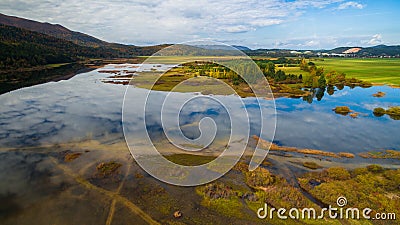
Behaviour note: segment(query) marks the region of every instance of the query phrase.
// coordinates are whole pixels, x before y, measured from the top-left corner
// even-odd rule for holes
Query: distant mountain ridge
[[[236,49],[241,51],[251,51],[251,49],[245,46],[241,46],[235,45],[231,46],[225,45],[194,45],[197,47],[210,50],[226,50],[231,51]],[[232,47],[235,48],[235,49],[232,49]]]
[[[339,47],[329,50],[324,49],[320,50],[301,50],[279,49],[259,49],[247,51],[244,52],[250,55],[257,55],[261,56],[265,55],[277,57],[294,56],[302,56],[300,55],[309,56],[328,56],[359,57],[400,57],[400,45],[389,46],[385,45],[376,45],[378,46],[364,47],[357,47],[359,46],[351,47]]]

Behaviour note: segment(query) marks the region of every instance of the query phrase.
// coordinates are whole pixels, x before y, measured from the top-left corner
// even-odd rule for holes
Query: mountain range
[[[126,58],[143,55],[143,56],[150,55],[170,45],[168,44],[142,47],[133,45],[127,45],[115,43],[110,43],[80,32],[73,31],[61,25],[57,24],[44,23],[17,17],[5,15],[0,13],[0,69],[14,68],[19,67],[27,67],[52,63],[68,62],[77,61],[84,58]],[[250,55],[257,55],[277,57],[306,55],[304,56],[340,56],[363,57],[399,57],[400,53],[400,46],[393,46],[379,45],[371,47],[342,47],[329,50],[305,50],[301,51],[286,49],[259,49],[253,50],[244,46],[232,46]],[[175,55],[187,54],[194,55],[203,55],[207,54],[218,55],[228,55],[232,54],[236,55],[231,49],[223,45],[210,45],[188,46],[180,45],[181,49],[174,48],[174,51],[164,51],[168,54]]]

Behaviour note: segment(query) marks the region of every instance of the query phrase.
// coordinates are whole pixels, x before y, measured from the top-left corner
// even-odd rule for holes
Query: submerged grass
[[[315,170],[316,169],[322,168],[323,167],[318,164],[314,162],[307,162],[309,161],[303,163],[303,165],[304,167]]]
[[[166,158],[170,161],[180,165],[189,166],[195,166],[205,164],[215,159],[217,157],[211,156],[198,155],[188,154],[174,154],[170,155],[163,156]]]
[[[78,153],[77,152],[73,153],[69,153],[65,154],[64,159],[65,162],[71,162],[78,158],[82,155],[82,153]]]
[[[119,168],[123,165],[119,163],[114,161],[110,161],[105,163],[103,162],[97,165],[96,169],[100,175],[105,176],[111,175],[118,172]]]

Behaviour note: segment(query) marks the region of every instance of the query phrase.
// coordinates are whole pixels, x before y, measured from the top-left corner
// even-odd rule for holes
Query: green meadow
[[[344,72],[348,78],[353,77],[376,84],[400,85],[400,59],[393,59],[370,58],[366,59],[346,58],[326,58],[322,59],[309,59],[319,67],[323,66],[326,72],[334,70],[338,72]],[[196,60],[203,61],[228,60],[237,59],[237,56],[197,56],[195,57],[191,56],[187,57],[177,56],[158,56],[150,58],[152,63],[160,63],[173,64],[185,61],[191,61]],[[283,67],[283,65],[277,65],[276,70],[283,70],[288,74],[292,74],[301,75],[299,74],[307,75],[307,72],[302,71],[299,67]]]
[[[327,71],[335,70],[339,72],[343,72],[349,77],[354,77],[363,80],[368,81],[375,84],[387,84],[400,85],[400,59],[381,59],[379,58],[373,59],[333,58],[326,58],[322,61],[316,60],[312,61],[318,66],[322,66]]]

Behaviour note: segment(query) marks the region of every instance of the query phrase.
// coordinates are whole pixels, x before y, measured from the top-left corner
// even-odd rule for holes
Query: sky
[[[253,49],[264,48],[309,49],[329,49],[341,46],[372,46],[381,44],[392,45],[400,45],[400,0],[244,0],[91,0],[0,0],[0,12],[6,14],[44,22],[60,24],[72,30],[85,33],[106,41],[143,46],[167,43],[171,44],[197,40],[208,40],[220,42],[231,45],[240,45],[249,47]]]

